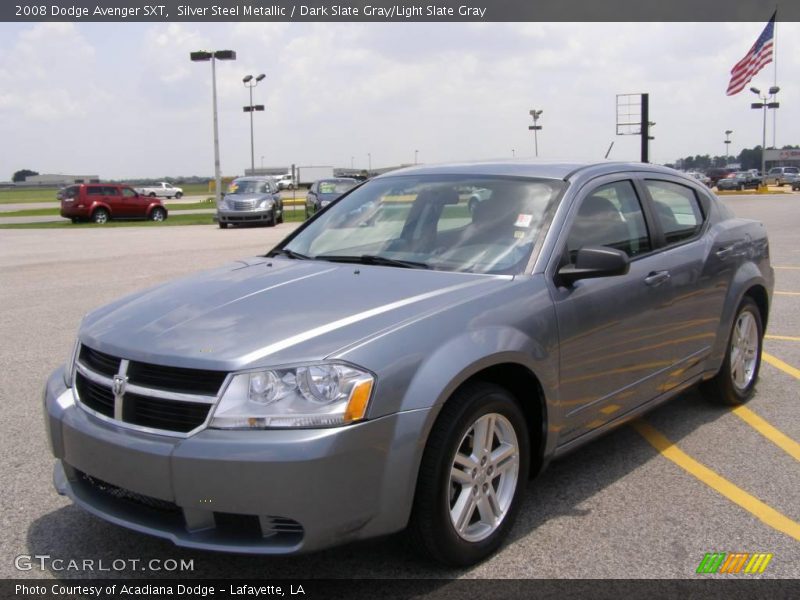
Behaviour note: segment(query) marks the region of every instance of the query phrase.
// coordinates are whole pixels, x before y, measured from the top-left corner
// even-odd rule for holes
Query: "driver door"
[[[631,179],[606,180],[602,184],[592,184],[578,199],[559,242],[561,250],[561,266],[574,262],[578,249],[583,246],[608,246],[624,251],[630,259],[629,272],[624,275],[580,280],[568,286],[558,284],[557,277],[552,283],[560,340],[560,402],[566,423],[559,442],[564,443],[624,414],[629,410],[658,395],[658,386],[673,362],[660,346],[661,334],[670,324],[661,321],[667,296],[663,286],[669,282],[658,270],[658,254],[653,251],[654,243],[643,206]]]

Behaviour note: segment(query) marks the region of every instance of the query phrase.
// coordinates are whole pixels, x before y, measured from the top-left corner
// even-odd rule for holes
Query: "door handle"
[[[671,277],[669,271],[658,271],[656,272],[651,272],[644,280],[645,284],[652,287],[656,287],[668,281]]]

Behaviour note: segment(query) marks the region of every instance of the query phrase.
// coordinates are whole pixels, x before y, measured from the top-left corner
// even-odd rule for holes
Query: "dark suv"
[[[60,216],[71,219],[73,223],[89,220],[99,224],[105,223],[111,219],[147,219],[160,222],[167,218],[168,211],[159,199],[141,195],[130,187],[116,184],[96,183],[98,184],[81,184],[69,186],[59,191],[56,196],[61,202]]]

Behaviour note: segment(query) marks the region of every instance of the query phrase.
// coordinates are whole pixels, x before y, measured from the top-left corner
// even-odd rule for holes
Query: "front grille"
[[[254,210],[256,206],[256,200],[233,200],[232,205],[234,210]]]
[[[112,378],[120,374],[126,382],[122,386],[129,388],[120,395],[121,422],[141,427],[179,433],[187,433],[201,426],[207,419],[213,405],[211,399],[217,397],[226,377],[226,372],[172,367],[132,361],[128,362],[82,345],[75,377],[77,398],[82,405],[106,417],[115,418],[115,397]],[[141,386],[135,393],[129,389],[132,385]],[[178,393],[185,396],[169,396]]]
[[[127,373],[130,383],[138,385],[177,392],[216,396],[226,376],[225,372],[163,366],[131,361]]]
[[[124,398],[123,413],[123,421],[140,426],[175,431],[184,433],[192,430],[204,423],[212,406],[208,404],[169,400],[149,397],[137,394],[127,393]]]
[[[81,362],[95,372],[112,377],[119,371],[120,359],[82,345],[79,357]]]
[[[78,371],[75,378],[76,389],[81,402],[91,409],[99,413],[109,417],[113,417],[114,411],[114,397],[110,388],[106,386],[95,383],[87,378]]]
[[[83,482],[90,486],[95,490],[107,496],[158,511],[172,513],[180,512],[181,510],[177,505],[171,502],[151,497],[119,487],[76,470],[76,472]]]

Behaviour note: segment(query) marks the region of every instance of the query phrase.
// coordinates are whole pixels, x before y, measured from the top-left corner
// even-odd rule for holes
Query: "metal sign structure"
[[[652,139],[649,134],[649,129],[652,124],[649,119],[649,94],[645,93],[638,94],[616,94],[616,135],[641,135],[641,162],[649,163],[649,140]]]

